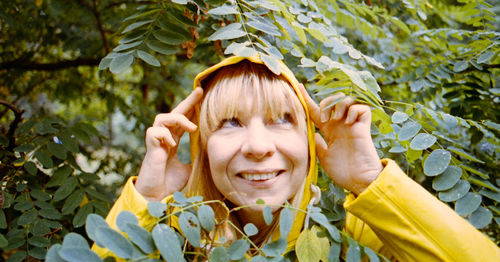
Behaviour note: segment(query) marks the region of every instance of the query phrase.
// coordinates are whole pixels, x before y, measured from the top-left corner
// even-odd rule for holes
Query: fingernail
[[[328,112],[321,112],[321,122],[323,123],[327,121],[328,121]]]
[[[339,120],[341,116],[339,111],[335,111],[334,118],[335,120]]]

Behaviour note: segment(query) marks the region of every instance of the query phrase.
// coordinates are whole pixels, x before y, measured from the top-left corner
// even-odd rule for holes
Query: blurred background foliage
[[[60,242],[67,232],[85,233],[83,226],[88,213],[96,213],[105,216],[127,177],[137,174],[144,152],[144,134],[156,114],[169,111],[191,91],[194,75],[230,54],[247,56],[259,53],[271,70],[276,67],[276,59],[283,60],[318,100],[337,91],[343,91],[372,106],[374,114],[372,134],[380,156],[395,159],[408,174],[498,243],[500,239],[500,56],[500,6],[494,1],[475,0],[335,1],[309,0],[265,1],[175,0],[171,1],[115,0],[11,0],[0,2],[0,208],[0,245],[3,259],[10,261],[43,260],[49,245]],[[324,199],[325,215],[340,228],[344,216],[338,191],[324,178],[319,185],[335,200]],[[188,162],[187,141],[183,140],[182,158]]]

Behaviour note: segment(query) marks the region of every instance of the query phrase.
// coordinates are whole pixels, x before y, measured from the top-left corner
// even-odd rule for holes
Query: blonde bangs
[[[255,112],[264,112],[266,118],[273,120],[284,117],[288,113],[292,117],[294,122],[300,130],[306,131],[305,113],[303,107],[290,84],[282,76],[278,76],[269,71],[264,65],[257,64],[246,61],[222,68],[210,79],[205,87],[206,93],[205,98],[201,106],[200,115],[200,126],[202,145],[206,142],[208,137],[219,128],[220,123],[225,119],[238,118],[238,113],[241,109],[242,105],[242,98],[248,97],[252,97],[252,110]]]

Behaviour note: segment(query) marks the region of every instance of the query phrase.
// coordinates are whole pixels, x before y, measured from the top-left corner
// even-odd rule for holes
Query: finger
[[[362,104],[356,104],[349,107],[345,123],[349,125],[354,123],[357,121],[369,123],[371,122],[371,111],[369,106]]]
[[[355,103],[354,99],[351,97],[347,97],[335,105],[335,112],[333,118],[335,120],[339,120],[343,118],[348,108]]]
[[[185,131],[192,132],[196,131],[197,127],[197,126],[188,119],[185,115],[173,113],[169,113],[165,114],[158,114],[155,118],[155,120],[153,126],[156,127],[179,127],[183,130]]]
[[[192,91],[191,94],[182,101],[170,112],[175,113],[186,115],[193,109],[196,104],[200,102],[203,96],[203,89],[200,87],[198,87]]]
[[[324,139],[319,133],[315,133],[315,141],[317,154],[320,160],[324,157],[328,147],[327,144]]]
[[[299,90],[304,98],[306,104],[310,114],[312,120],[314,124],[319,124],[321,123],[320,118],[320,109],[318,105],[316,103],[309,95],[306,89],[303,84],[299,84]]]
[[[151,127],[147,129],[146,134],[146,145],[159,146],[163,144],[165,144],[174,148],[177,144],[172,136],[171,132],[167,128],[159,127]]]
[[[321,121],[322,123],[326,122],[330,119],[331,115],[331,113],[334,109],[335,105],[339,103],[345,98],[345,94],[340,92],[328,97],[324,99],[320,102],[321,117]]]

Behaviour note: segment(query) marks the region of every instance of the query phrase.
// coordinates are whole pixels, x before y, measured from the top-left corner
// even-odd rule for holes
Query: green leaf
[[[14,205],[14,209],[20,211],[25,211],[32,208],[33,207],[33,203],[31,201],[25,200],[21,200]]]
[[[266,225],[270,225],[272,223],[273,219],[272,208],[268,206],[265,206],[263,209],[263,215]]]
[[[319,212],[312,212],[311,211],[310,216],[315,222],[319,224],[328,231],[333,240],[338,241],[336,242],[341,242],[341,239],[340,234],[337,228],[330,224],[330,223],[325,215]]]
[[[157,66],[157,67],[161,65],[159,61],[152,55],[148,53],[141,50],[137,50],[137,56],[144,61],[149,64],[153,66]]]
[[[481,195],[469,192],[462,198],[457,201],[455,205],[455,210],[459,215],[464,216],[468,215],[475,211],[480,205],[482,201],[482,199]]]
[[[57,252],[60,257],[66,261],[79,262],[101,262],[102,260],[98,255],[89,249],[87,248],[76,247],[72,247],[70,248],[63,248],[61,249]]]
[[[329,251],[328,257],[329,261],[336,261],[334,262],[340,261],[339,259],[341,251],[341,247],[340,243],[332,242],[331,245],[331,247]]]
[[[0,248],[3,248],[7,246],[8,244],[8,240],[2,235],[4,234],[0,234]]]
[[[462,170],[460,167],[456,166],[452,166],[450,165],[444,172],[444,173],[434,178],[432,186],[435,190],[440,191],[448,190],[449,189],[453,187],[460,179],[462,175]]]
[[[51,195],[41,190],[37,189],[32,189],[32,192],[31,190],[30,195],[34,198],[42,201],[46,201],[51,199]]]
[[[51,168],[53,167],[53,163],[52,159],[48,153],[44,150],[40,149],[41,150],[37,150],[34,155],[37,160],[46,168]]]
[[[360,247],[356,242],[352,241],[349,246],[346,256],[346,262],[357,262],[361,261],[361,252]]]
[[[207,205],[201,205],[198,209],[197,213],[200,223],[203,228],[209,232],[213,230],[215,225],[214,222],[214,213],[211,207]]]
[[[235,14],[239,14],[238,10],[233,6],[227,5],[222,6],[218,7],[208,10],[208,14],[213,15],[226,15]]]
[[[118,257],[126,259],[132,258],[132,245],[129,240],[120,233],[108,227],[99,227],[96,231],[96,236],[103,245],[112,252]]]
[[[122,34],[129,32],[144,25],[148,24],[154,21],[153,19],[149,20],[146,20],[133,23],[126,27],[122,32]]]
[[[139,248],[147,254],[148,254],[152,253],[155,249],[155,247],[153,239],[151,233],[137,224],[134,224],[128,223],[125,227],[124,231],[132,242],[136,244]]]
[[[252,21],[247,22],[247,25],[260,31],[266,34],[279,37],[281,36],[281,33],[279,31],[278,27],[277,27],[271,23],[265,23],[260,21],[254,20],[250,20]]]
[[[32,233],[35,235],[43,235],[48,234],[52,231],[51,230],[44,219],[40,219],[35,222],[32,229]]]
[[[189,204],[189,202],[187,198],[186,198],[182,192],[177,191],[173,193],[173,198],[175,202],[183,205],[188,204]]]
[[[129,224],[133,224],[138,225],[139,223],[138,219],[137,218],[132,212],[128,211],[124,210],[126,211],[121,211],[116,219],[116,224],[119,229],[124,232],[126,231],[128,223]]]
[[[59,201],[66,198],[68,196],[73,192],[76,187],[78,183],[78,182],[76,178],[72,176],[65,180],[63,184],[58,188],[54,194],[54,201]]]
[[[145,43],[151,49],[155,51],[165,55],[169,55],[177,53],[179,50],[178,48],[171,45],[168,45],[156,40],[152,40]]]
[[[233,260],[239,260],[243,258],[250,247],[250,245],[247,241],[243,239],[241,239],[234,241],[228,248],[228,250],[227,250],[230,255],[230,259]]]
[[[484,161],[481,160],[462,150],[462,149],[451,146],[450,146],[446,149],[450,151],[451,151],[464,158],[469,160],[483,164],[484,164]]]
[[[118,46],[113,49],[113,52],[117,52],[127,50],[140,45],[143,43],[143,40],[137,40],[139,41],[129,42],[131,43],[122,44]]]
[[[48,208],[43,208],[39,210],[39,214],[44,217],[49,219],[53,219],[57,220],[61,218],[62,216],[60,212],[56,209],[55,208],[51,208],[47,209]]]
[[[240,29],[242,24],[238,23],[233,23],[219,29],[207,38],[211,41],[220,40],[225,40],[238,38],[243,36],[247,34],[244,31]]]
[[[19,262],[24,261],[27,255],[28,254],[24,251],[19,251],[9,256],[8,260],[5,262]]]
[[[195,247],[200,247],[201,241],[201,231],[200,227],[199,222],[196,216],[190,212],[182,212],[180,216],[179,217],[179,224],[183,234],[191,245]]]
[[[47,184],[47,187],[51,187],[61,185],[72,172],[73,170],[70,166],[66,165],[64,165],[56,170]]]
[[[268,243],[262,247],[262,251],[264,252],[266,256],[271,257],[281,257],[286,251],[287,247],[287,243],[286,239],[281,238],[277,240],[270,243]]]
[[[415,150],[424,150],[432,146],[437,140],[438,139],[434,136],[426,133],[420,133],[413,138],[410,144],[410,148],[414,149]]]
[[[424,163],[424,174],[428,176],[435,176],[440,174],[444,172],[447,168],[451,160],[451,155],[448,151],[441,149],[436,149],[428,156]]]
[[[14,148],[13,151],[18,152],[29,152],[35,149],[35,148],[36,147],[31,144],[23,144],[25,145],[21,145]]]
[[[36,236],[32,236],[32,237],[28,239],[28,244],[29,244],[36,247],[46,247],[50,246],[50,240],[46,238],[48,237]]]
[[[163,258],[168,262],[181,261],[185,261],[181,247],[176,235],[172,229],[165,224],[161,223],[156,225],[152,232],[153,239],[156,246],[160,252]]]
[[[472,173],[477,175],[485,179],[489,179],[489,175],[481,172],[480,169],[470,167],[464,164],[463,163],[460,167],[465,170]]]
[[[308,229],[304,229],[300,234],[297,240],[295,248],[296,255],[298,260],[302,262],[313,262],[320,261],[321,255],[321,248],[320,241],[316,234]]]
[[[258,232],[258,230],[256,226],[252,223],[249,223],[245,225],[243,229],[246,235],[248,236],[252,236],[257,234]]]
[[[91,239],[99,246],[104,248],[104,244],[100,241],[99,240],[97,236],[97,229],[103,227],[108,227],[108,225],[104,219],[100,216],[95,214],[89,214],[86,219],[85,228],[86,232],[90,239]]]
[[[27,161],[23,166],[28,172],[28,173],[32,175],[36,175],[38,170],[36,166],[33,162],[29,161]]]
[[[271,70],[274,74],[279,75],[281,74],[280,66],[276,58],[270,56],[262,53],[260,53],[260,56],[262,60],[269,70]]]
[[[446,191],[443,191],[439,193],[439,199],[445,202],[452,202],[457,200],[465,196],[469,190],[470,186],[469,182],[464,180],[460,180],[455,186],[450,189]]]
[[[225,262],[229,262],[230,260],[230,258],[227,251],[226,250],[223,246],[218,246],[210,253],[209,258],[210,261]]]
[[[69,233],[64,237],[63,244],[63,249],[67,248],[76,247],[85,248],[89,248],[89,245],[87,241],[80,235],[76,233]]]
[[[0,229],[4,229],[7,228],[7,224],[5,214],[3,210],[4,209],[0,209]]]
[[[373,250],[366,246],[362,248],[364,249],[363,250],[365,254],[369,257],[369,261],[372,262],[379,262],[380,260],[378,256]]]
[[[192,40],[183,35],[179,33],[168,30],[160,30],[153,33],[154,37],[160,41],[160,42],[171,45],[178,45],[190,40]]]
[[[291,210],[287,208],[283,208],[281,212],[280,213],[280,219],[279,223],[280,227],[280,233],[282,238],[286,239],[292,227],[294,219]]]
[[[93,212],[93,208],[90,202],[81,207],[73,218],[73,220],[72,222],[74,227],[80,227],[84,225],[87,217],[89,214]]]
[[[472,225],[478,229],[481,229],[485,227],[491,223],[493,216],[492,212],[488,209],[483,207],[479,207],[477,210],[472,213],[469,219],[469,221]]]
[[[167,208],[167,206],[165,203],[157,202],[149,202],[148,205],[148,210],[151,216],[156,217],[162,217]]]
[[[395,123],[402,123],[406,121],[409,117],[406,113],[397,111],[395,112],[394,112],[391,118],[392,122]]]
[[[83,200],[84,198],[84,192],[81,190],[76,190],[66,199],[61,211],[64,215],[73,213],[74,209],[78,207]]]
[[[110,70],[113,74],[117,74],[128,68],[133,63],[134,59],[133,55],[129,53],[124,53],[126,54],[121,54],[113,58],[110,65]]]
[[[456,73],[461,72],[467,69],[469,65],[468,62],[469,61],[459,61],[454,64],[454,66],[453,71],[458,72]]]
[[[67,262],[61,257],[60,257],[59,253],[62,248],[62,245],[60,244],[53,244],[55,245],[51,246],[46,255],[45,259],[46,261],[61,262]]]
[[[35,209],[32,209],[24,213],[20,216],[18,222],[17,220],[18,225],[23,226],[28,225],[34,222],[38,216],[38,214]]]
[[[500,188],[497,187],[490,182],[486,180],[479,178],[473,177],[475,176],[470,176],[468,179],[470,182],[475,184],[486,188],[492,190],[496,192],[500,192]]]
[[[61,144],[57,144],[53,142],[49,142],[47,145],[48,150],[55,156],[60,159],[63,160],[65,160],[67,156],[67,153],[65,147]]]
[[[389,151],[389,153],[402,153],[407,151],[407,148],[400,146],[396,146],[392,147]]]
[[[492,192],[488,190],[484,189],[483,189],[479,191],[480,194],[493,200],[497,202],[500,202],[500,192]]]
[[[419,123],[415,122],[411,121],[413,122],[408,122],[402,126],[398,133],[398,140],[401,141],[405,141],[410,139],[414,137],[420,130],[422,126]]]
[[[480,63],[485,63],[489,62],[494,55],[494,52],[490,51],[483,53],[478,57],[477,62],[477,63],[482,64]]]

